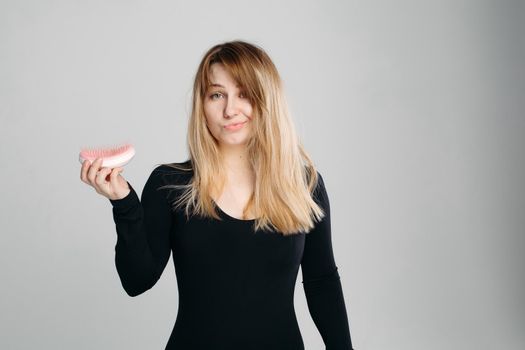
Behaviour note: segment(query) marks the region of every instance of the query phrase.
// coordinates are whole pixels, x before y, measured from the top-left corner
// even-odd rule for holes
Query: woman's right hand
[[[112,200],[117,200],[122,199],[128,195],[131,190],[126,180],[119,173],[123,171],[123,167],[111,168],[106,167],[101,169],[102,158],[98,158],[91,164],[89,160],[85,160],[82,164],[81,171],[81,180],[85,183],[95,188],[96,192]]]

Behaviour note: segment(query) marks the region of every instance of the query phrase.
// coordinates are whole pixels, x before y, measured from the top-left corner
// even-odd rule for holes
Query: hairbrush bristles
[[[131,143],[126,143],[120,146],[116,146],[93,148],[86,148],[88,147],[81,148],[79,155],[79,160],[82,164],[85,160],[89,160],[92,164],[97,158],[103,158],[102,162],[101,167],[105,167],[114,168],[123,166],[129,162],[133,158],[135,154],[135,149]]]

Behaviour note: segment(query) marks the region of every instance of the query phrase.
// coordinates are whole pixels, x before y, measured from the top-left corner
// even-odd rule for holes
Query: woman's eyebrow
[[[212,83],[208,85],[210,86],[208,87],[217,87],[226,88],[222,85],[217,83]],[[236,83],[235,87],[239,87],[238,83],[237,85]]]

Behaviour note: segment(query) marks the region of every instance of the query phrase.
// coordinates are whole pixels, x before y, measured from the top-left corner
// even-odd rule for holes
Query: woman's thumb
[[[114,181],[117,177],[123,170],[123,168],[121,167],[117,167],[119,168],[114,168],[110,176],[111,177],[111,181]]]

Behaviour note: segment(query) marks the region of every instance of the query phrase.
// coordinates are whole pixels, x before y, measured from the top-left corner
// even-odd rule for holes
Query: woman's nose
[[[229,118],[233,117],[239,113],[239,102],[237,98],[235,97],[228,97],[227,99],[227,103],[225,109],[225,117]]]

